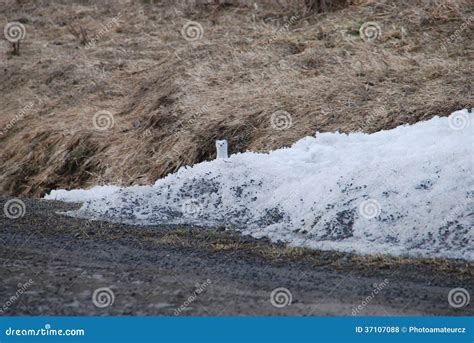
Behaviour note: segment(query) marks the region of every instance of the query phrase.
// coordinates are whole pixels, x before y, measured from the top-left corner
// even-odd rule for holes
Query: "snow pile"
[[[45,195],[44,199],[51,200],[58,200],[68,202],[84,202],[86,201],[100,199],[122,188],[117,186],[111,185],[106,185],[104,186],[97,186],[90,190],[85,190],[81,189],[66,191],[68,190],[52,190],[49,194]]]
[[[159,180],[152,186],[140,186],[117,189],[99,200],[95,188],[79,195],[82,201],[88,194],[89,200],[78,211],[69,213],[74,216],[137,224],[185,223],[205,226],[228,225],[255,237],[268,237],[274,241],[284,241],[292,245],[319,249],[383,254],[474,259],[474,177],[474,115],[465,110],[455,112],[448,118],[434,118],[429,121],[370,134],[319,133],[314,137],[305,137],[289,148],[276,150],[266,154],[248,152],[234,155],[227,159],[204,162],[191,167],[182,168],[176,173]],[[62,199],[76,201],[72,193],[63,193]]]

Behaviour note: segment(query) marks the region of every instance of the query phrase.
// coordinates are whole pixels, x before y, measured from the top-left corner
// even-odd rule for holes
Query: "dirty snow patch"
[[[317,133],[315,137],[305,137],[289,148],[280,149],[267,153],[242,153],[233,155],[229,158],[205,162],[182,168],[177,172],[157,181],[153,186],[139,186],[117,189],[112,192],[97,187],[87,191],[56,191],[49,195],[68,201],[86,201],[78,211],[68,213],[73,216],[142,225],[153,224],[194,224],[203,226],[226,225],[255,237],[267,237],[274,241],[282,241],[294,246],[368,254],[383,254],[413,256],[459,258],[474,261],[474,239],[473,235],[474,203],[474,115],[466,110],[454,112],[450,117],[436,117],[428,121],[370,134]]]

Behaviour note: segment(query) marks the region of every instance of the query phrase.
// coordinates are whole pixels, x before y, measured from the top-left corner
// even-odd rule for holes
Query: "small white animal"
[[[228,158],[228,144],[227,140],[216,140],[216,158],[219,159],[223,159]]]

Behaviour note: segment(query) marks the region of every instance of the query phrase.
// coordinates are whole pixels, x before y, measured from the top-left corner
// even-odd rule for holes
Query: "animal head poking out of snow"
[[[219,159],[228,158],[228,145],[227,140],[216,140],[216,158]]]

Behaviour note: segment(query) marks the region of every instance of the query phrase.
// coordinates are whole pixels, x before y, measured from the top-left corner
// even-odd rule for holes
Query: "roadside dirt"
[[[452,288],[461,287],[474,294],[473,264],[465,261],[432,259],[428,260],[367,256],[296,249],[239,235],[224,228],[207,229],[184,227],[138,227],[75,219],[56,214],[77,206],[53,201],[22,199],[26,205],[24,217],[16,219],[0,216],[0,305],[4,315],[301,315],[353,315],[356,308],[365,303],[356,315],[474,315],[473,303],[461,308],[452,308],[448,302],[448,293]],[[99,308],[93,304],[93,291],[106,286],[112,291],[114,300],[110,306]],[[283,287],[291,293],[292,303],[279,309],[271,304],[271,291]],[[20,296],[16,297],[19,287],[28,283]],[[8,199],[4,198],[0,200],[1,207]]]

